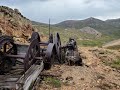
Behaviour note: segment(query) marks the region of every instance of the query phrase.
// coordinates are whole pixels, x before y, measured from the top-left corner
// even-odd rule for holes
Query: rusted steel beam
[[[48,44],[48,42],[39,42],[39,44]]]
[[[11,58],[17,58],[24,59],[25,57],[25,55],[15,55],[7,54],[4,56]]]
[[[4,56],[11,58],[15,58],[24,59],[25,57],[25,55],[13,55],[7,54]],[[44,58],[40,57],[35,57],[36,60],[42,60]]]

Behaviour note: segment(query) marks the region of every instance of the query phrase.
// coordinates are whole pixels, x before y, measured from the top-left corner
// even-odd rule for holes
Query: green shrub
[[[118,60],[113,61],[111,65],[111,67],[118,69],[120,69],[120,59],[116,59]]]
[[[56,88],[62,87],[61,86],[61,81],[59,79],[50,77],[46,77],[48,78],[44,78],[45,83],[49,85],[51,85]]]

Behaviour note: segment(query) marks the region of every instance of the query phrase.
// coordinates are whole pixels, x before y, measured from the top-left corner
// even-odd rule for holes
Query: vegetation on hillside
[[[60,34],[61,40],[63,44],[67,42],[70,37],[72,37],[76,39],[78,43],[78,45],[87,46],[100,46],[110,41],[115,39],[114,36],[109,36],[104,34],[100,37],[98,38],[97,39],[95,35],[93,35],[81,32],[80,30],[71,28],[65,29],[58,27],[51,26],[51,34],[52,32],[55,36],[55,33],[59,32],[58,33]],[[40,34],[47,37],[48,39],[49,35],[49,29],[48,25],[47,25],[41,24],[43,25],[37,25],[33,27],[37,28]]]
[[[51,25],[51,33],[54,33],[59,32],[62,40],[62,43],[66,42],[67,40],[68,42],[69,37],[72,37],[76,39],[78,43],[78,45],[87,46],[101,46],[106,43],[113,40],[118,39],[120,38],[120,27],[118,27],[118,26],[120,22],[120,20],[118,19],[112,20],[108,20],[104,21],[94,18],[90,17],[92,18],[90,18],[83,20],[70,20],[64,21],[60,23],[53,25]],[[33,22],[33,26],[37,28],[41,34],[47,36],[47,38],[49,34],[48,25],[48,24],[41,23],[37,22]],[[81,32],[80,30],[85,27],[90,27],[102,34],[102,36],[101,37],[97,37],[94,35],[87,33]],[[117,23],[115,26],[114,23]]]
[[[110,36],[114,36],[115,38],[119,38],[120,36],[120,29],[119,22],[120,24],[120,19],[110,20],[103,21],[95,18],[90,17],[92,18],[90,18],[83,20],[69,20],[61,22],[55,25],[56,26],[62,28],[71,28],[80,29],[86,27],[90,27],[95,29],[100,32],[104,34],[106,34]]]

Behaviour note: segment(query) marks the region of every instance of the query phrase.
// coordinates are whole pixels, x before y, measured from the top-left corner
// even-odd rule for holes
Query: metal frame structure
[[[59,58],[59,63],[60,61],[60,51],[61,43],[60,38],[58,32],[55,37],[54,39],[52,34],[51,34],[49,39],[48,42],[41,42],[39,34],[37,32],[33,32],[31,37],[30,40],[30,45],[27,46],[28,49],[27,49],[26,53],[18,53],[18,49],[20,45],[19,45],[13,42],[15,41],[10,37],[6,36],[4,36],[0,37],[0,73],[1,75],[5,75],[6,73],[10,73],[9,72],[12,68],[12,67],[16,66],[16,62],[19,62],[23,64],[23,67],[24,71],[23,75],[26,75],[26,72],[34,65],[41,65],[42,61],[43,63],[41,67],[44,69],[50,69],[50,68],[54,62],[54,61],[56,57]],[[44,46],[47,48],[42,48],[42,46]]]

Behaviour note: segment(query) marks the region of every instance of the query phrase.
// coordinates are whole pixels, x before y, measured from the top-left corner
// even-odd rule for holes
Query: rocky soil
[[[80,30],[80,31],[88,34],[95,35],[97,37],[95,38],[100,37],[101,37],[102,34],[96,30],[90,27],[85,27],[81,29]]]
[[[96,48],[86,47],[80,47],[79,50],[81,54],[81,56],[83,60],[83,66],[70,66],[63,64],[65,65],[54,65],[51,69],[51,70],[46,71],[42,72],[45,74],[43,75],[49,74],[49,76],[43,77],[48,79],[44,79],[39,86],[39,89],[37,90],[120,90],[120,70],[115,68],[112,68],[108,63],[112,62],[117,59],[120,58],[120,52],[116,50],[111,50],[100,48],[94,47]],[[52,79],[52,83],[50,80]],[[56,79],[56,83],[54,79]],[[54,85],[56,84],[57,86]]]
[[[27,41],[30,37],[32,32],[35,31],[35,28],[32,27],[32,24],[30,20],[25,17],[20,13],[18,9],[12,9],[8,7],[4,6],[0,6],[0,35],[4,35],[13,36],[13,37],[15,40],[16,41],[20,43],[27,43]]]

